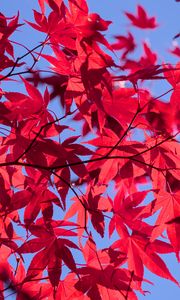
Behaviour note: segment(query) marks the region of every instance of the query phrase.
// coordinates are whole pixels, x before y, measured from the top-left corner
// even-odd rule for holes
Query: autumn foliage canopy
[[[104,20],[99,14],[90,12],[86,0],[38,0],[38,9],[32,12],[34,19],[24,21],[19,12],[16,16],[6,16],[0,13],[0,67],[1,71],[0,110],[0,300],[12,295],[18,300],[60,299],[105,300],[137,300],[140,293],[144,295],[151,289],[151,283],[144,273],[144,268],[159,276],[172,281],[178,286],[178,280],[169,270],[163,258],[163,254],[175,255],[179,262],[180,238],[180,148],[179,144],[180,116],[180,65],[162,61],[146,40],[142,45],[137,45],[136,39],[131,29],[155,31],[159,25],[157,19],[139,5],[134,13],[124,12],[129,28],[126,34],[119,33],[113,40],[106,39],[106,32],[111,25],[111,20]],[[37,42],[30,50],[23,41],[14,40],[13,36],[28,26],[32,31],[32,35],[28,38],[33,40],[33,32],[39,33],[41,42]],[[176,58],[180,58],[180,48],[176,45],[170,52]],[[138,47],[143,48],[143,54],[134,54]],[[179,33],[174,31],[175,39],[179,39]],[[162,82],[166,88],[159,93]]]

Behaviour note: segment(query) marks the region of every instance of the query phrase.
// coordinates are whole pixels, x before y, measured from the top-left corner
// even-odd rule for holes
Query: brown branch
[[[129,156],[119,155],[105,157],[107,156],[103,156],[92,159],[89,159],[71,163],[67,163],[62,165],[54,166],[41,166],[43,165],[29,163],[16,161],[6,162],[0,163],[0,167],[16,165],[17,166],[21,166],[28,167],[45,170],[52,170],[61,169],[73,166],[82,165],[80,164],[90,163],[98,161],[100,161],[108,159],[128,159],[136,161],[140,163],[145,164],[150,167],[156,169],[160,171],[174,170],[175,168],[160,168],[154,166],[150,164],[137,159],[135,157],[149,151],[154,148],[157,147],[162,144],[166,141],[172,139],[173,139],[174,136],[170,136],[164,140],[143,151],[133,155]],[[180,168],[176,168],[177,171],[178,170],[180,169]]]
[[[14,63],[14,64],[11,69],[7,74],[0,78],[0,81],[2,81],[9,77],[10,77],[27,73],[31,72],[37,62],[38,62],[39,58],[39,57],[42,52],[45,45],[49,38],[48,36],[47,36],[44,41],[30,50],[29,50],[23,55],[19,57],[18,56]],[[40,47],[41,47],[40,54],[39,54],[38,55],[36,59],[33,55],[33,60],[34,60],[32,64],[29,69],[25,71],[15,72],[14,71],[16,68],[19,62],[24,58],[31,54]]]

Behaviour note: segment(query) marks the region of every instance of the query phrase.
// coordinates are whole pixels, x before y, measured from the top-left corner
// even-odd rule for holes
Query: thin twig
[[[10,77],[27,73],[31,72],[37,62],[39,58],[40,54],[39,54],[37,58],[33,57],[34,60],[33,63],[30,68],[29,67],[27,71],[14,72],[14,71],[17,66],[19,62],[20,61],[24,58],[30,54],[31,54],[36,50],[41,47],[42,47],[40,51],[41,54],[42,52],[42,51],[45,45],[48,40],[48,36],[47,36],[44,41],[30,50],[29,50],[23,55],[19,57],[17,57],[16,62],[15,60],[14,64],[11,69],[7,74],[0,78],[0,81],[2,81],[9,77]]]
[[[126,294],[125,299],[128,300],[128,296],[131,288],[131,284],[133,279],[134,273],[134,269],[131,273],[131,276],[129,282],[128,288]]]

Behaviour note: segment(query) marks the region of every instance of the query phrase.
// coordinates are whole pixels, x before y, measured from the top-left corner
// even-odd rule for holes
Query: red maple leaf
[[[128,12],[125,12],[125,15],[129,18],[132,23],[132,25],[143,29],[147,29],[148,28],[153,29],[157,27],[159,25],[156,22],[156,21],[155,17],[148,17],[148,16],[145,10],[142,6],[138,5],[137,8],[137,16],[135,16],[132,14]]]
[[[115,37],[117,41],[116,43],[112,44],[112,48],[116,50],[123,50],[122,57],[122,59],[125,59],[127,55],[128,54],[134,51],[136,47],[136,46],[133,35],[129,32],[128,31],[128,36],[124,36],[118,35],[120,36],[115,36]]]

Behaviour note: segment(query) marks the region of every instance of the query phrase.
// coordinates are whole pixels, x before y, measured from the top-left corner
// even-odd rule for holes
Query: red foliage
[[[8,290],[15,295],[17,300],[28,299],[84,299],[99,300],[103,299],[138,300],[137,292],[145,294],[144,283],[151,283],[143,277],[145,267],[158,276],[168,279],[178,285],[178,281],[170,272],[161,254],[174,253],[179,262],[180,240],[180,158],[179,138],[180,122],[180,65],[161,64],[157,53],[153,51],[147,42],[143,42],[143,55],[139,58],[129,57],[137,48],[135,36],[131,33],[116,36],[117,42],[110,44],[104,34],[112,22],[104,20],[99,14],[89,12],[86,0],[68,0],[68,7],[64,0],[38,0],[40,12],[34,10],[34,22],[26,20],[26,25],[44,35],[44,41],[30,49],[21,43],[12,41],[11,36],[19,27],[19,14],[15,17],[10,18],[0,15],[0,48],[1,90],[0,117],[1,123],[0,138],[1,142],[0,151],[0,229],[0,299],[4,299]],[[156,18],[148,16],[143,7],[137,6],[137,16],[127,12],[125,14],[131,21],[133,26],[143,29],[157,27]],[[172,87],[160,95],[156,96],[148,83],[163,80]],[[25,53],[15,58],[14,46],[25,48]],[[17,86],[12,91],[12,82],[17,84],[21,81],[24,92],[20,92]],[[115,50],[123,51],[119,63],[114,57]],[[170,53],[179,57],[179,49],[177,45]],[[52,101],[57,96],[61,103],[54,105]],[[106,246],[101,246],[102,240]]]

